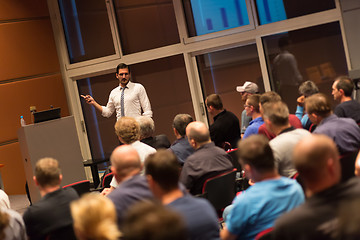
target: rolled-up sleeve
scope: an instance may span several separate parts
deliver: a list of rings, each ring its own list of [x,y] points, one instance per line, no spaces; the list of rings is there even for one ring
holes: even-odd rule
[[[140,103],[141,107],[143,111],[143,114],[141,115],[145,116],[152,117],[153,115],[151,108],[151,105],[145,89],[141,84],[141,86],[139,95]]]

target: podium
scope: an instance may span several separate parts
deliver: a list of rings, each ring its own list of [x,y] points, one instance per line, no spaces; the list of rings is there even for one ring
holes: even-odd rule
[[[62,186],[86,179],[81,152],[73,116],[70,116],[62,118],[24,126],[17,131],[26,177],[32,202],[34,203],[41,199],[40,193],[33,180],[36,162],[40,159],[46,157],[50,157],[59,161],[60,166],[63,177],[61,184]]]

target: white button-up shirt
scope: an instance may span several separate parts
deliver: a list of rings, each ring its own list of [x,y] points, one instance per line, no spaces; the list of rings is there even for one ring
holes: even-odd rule
[[[145,88],[141,84],[137,83],[129,82],[125,88],[124,93],[124,100],[125,116],[132,117],[136,118],[142,115],[152,117],[152,112],[150,102],[147,95]],[[116,109],[116,116],[118,120],[121,116],[121,94],[122,88],[119,84],[119,86],[112,90],[109,96],[108,102],[106,106],[102,106],[102,116],[106,117],[110,117]],[[141,110],[143,110],[143,114],[141,114]]]

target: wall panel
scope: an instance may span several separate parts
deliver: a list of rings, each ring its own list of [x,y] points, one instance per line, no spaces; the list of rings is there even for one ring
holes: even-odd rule
[[[36,17],[49,16],[46,0],[33,0],[29,1],[19,0],[9,0],[5,1],[3,0],[1,1],[0,2],[0,20],[8,20],[28,18]]]
[[[42,19],[38,20],[34,20],[6,23],[0,24],[0,65],[4,66],[0,72],[0,81],[8,79],[20,78],[52,72],[59,72],[59,64],[57,55],[51,26],[50,19]]]
[[[26,181],[24,167],[22,160],[19,144],[17,141],[16,143],[8,144],[0,147],[0,163],[1,163],[6,165],[0,170],[1,171],[3,183],[4,183],[5,191],[8,195],[19,194],[25,194],[25,185]]]
[[[62,111],[62,116],[68,116],[69,112],[66,100],[65,92],[60,73],[58,74],[49,76],[14,82],[4,84],[0,84],[0,102],[5,103],[2,108],[4,114],[5,112],[7,117],[0,117],[0,143],[12,140],[17,138],[16,132],[20,125],[20,116],[23,115],[27,124],[31,124],[31,115],[29,109],[30,106],[36,106],[38,111],[49,109],[51,104],[55,107],[61,107]]]

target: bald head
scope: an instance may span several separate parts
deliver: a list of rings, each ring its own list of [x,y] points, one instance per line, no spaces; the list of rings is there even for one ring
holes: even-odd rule
[[[210,135],[209,131],[207,127],[203,122],[196,121],[194,122],[189,123],[186,129],[186,134],[189,140],[189,141],[193,141],[198,144],[201,145],[202,145],[211,141],[210,139]]]
[[[301,140],[296,146],[293,153],[293,158],[294,164],[304,182],[311,185],[322,184],[322,181],[327,181],[327,184],[334,184],[340,181],[341,174],[341,170],[338,151],[336,145],[333,140],[328,137],[324,135],[317,134],[313,134]]]
[[[112,169],[115,173],[117,179],[128,177],[128,176],[137,174],[141,169],[141,163],[140,158],[137,152],[132,146],[128,145],[123,145],[116,148],[115,148],[111,155],[110,159],[112,164]]]

